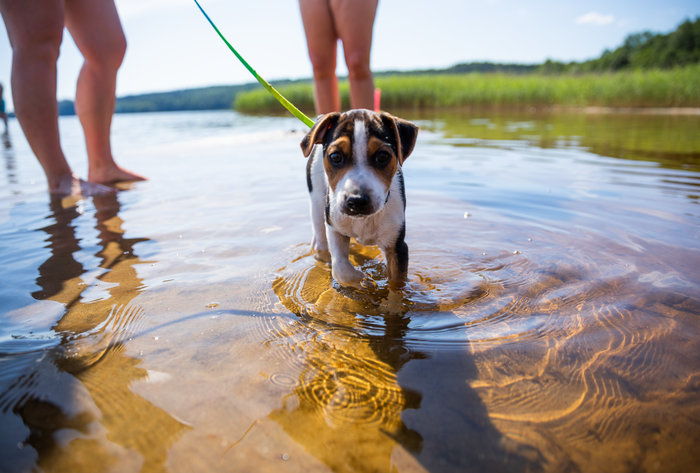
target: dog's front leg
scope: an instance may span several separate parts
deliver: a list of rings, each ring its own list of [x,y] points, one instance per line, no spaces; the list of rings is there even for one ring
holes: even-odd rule
[[[350,286],[360,288],[364,275],[361,271],[357,270],[349,261],[349,246],[350,238],[337,232],[331,227],[327,225],[327,234],[331,258],[332,276],[341,286]]]
[[[391,289],[398,289],[402,288],[407,277],[408,261],[408,247],[404,240],[404,231],[402,230],[395,244],[391,247],[387,248],[383,248],[387,261],[387,268],[389,284]]]
[[[331,263],[331,257],[329,250],[326,233],[326,227],[323,203],[318,201],[318,196],[312,195],[310,208],[311,214],[313,232],[313,236],[311,245],[313,254],[316,259],[327,263]]]

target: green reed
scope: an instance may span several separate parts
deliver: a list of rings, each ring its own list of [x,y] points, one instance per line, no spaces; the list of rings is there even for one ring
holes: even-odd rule
[[[475,107],[505,108],[514,107],[585,107],[589,106],[612,107],[700,107],[700,64],[668,70],[640,70],[610,73],[566,74],[555,75],[541,74],[476,73],[460,74],[400,74],[376,77],[376,86],[382,89],[382,109],[391,110]],[[280,109],[278,103],[262,89],[239,94],[236,98],[234,108],[239,111],[249,113],[274,113]],[[313,91],[311,83],[297,83],[279,89],[289,100],[303,110],[313,111]],[[340,81],[341,100],[345,109],[349,107],[349,95],[347,82]]]

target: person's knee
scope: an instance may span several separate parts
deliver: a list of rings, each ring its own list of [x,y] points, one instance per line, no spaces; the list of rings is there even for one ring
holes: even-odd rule
[[[55,63],[59,57],[61,44],[63,37],[63,27],[58,24],[46,24],[46,26],[41,28],[28,28],[13,36],[12,41],[13,54],[21,58],[30,58],[34,60],[38,60]]]
[[[86,62],[96,65],[103,69],[112,70],[116,71],[121,66],[126,52],[127,44],[125,35],[121,32],[117,32],[110,35],[104,36],[95,42],[83,48],[82,52]]]
[[[126,53],[127,47],[127,41],[125,36],[122,31],[115,39],[111,49],[111,60],[114,67],[119,68],[123,61]]]
[[[348,70],[349,79],[360,80],[367,79],[372,77],[372,73],[370,67],[370,56],[363,52],[348,52],[345,56],[346,63]]]
[[[309,57],[312,64],[313,73],[315,78],[319,78],[324,79],[335,76],[336,63],[334,58],[327,55],[322,55],[310,53]]]
[[[114,68],[115,70],[120,67],[124,59],[127,47],[127,43],[126,38],[123,32],[119,32],[118,34],[113,34],[103,52],[103,61],[107,63],[108,66]]]

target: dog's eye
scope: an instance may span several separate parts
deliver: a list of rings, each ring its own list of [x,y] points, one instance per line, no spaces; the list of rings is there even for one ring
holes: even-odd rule
[[[343,154],[337,151],[333,151],[335,152],[330,153],[328,157],[329,161],[333,166],[338,167],[342,166],[343,162],[344,162],[344,158]]]
[[[384,151],[380,151],[374,155],[374,162],[377,167],[384,167],[388,165],[391,159],[391,155],[388,152]]]

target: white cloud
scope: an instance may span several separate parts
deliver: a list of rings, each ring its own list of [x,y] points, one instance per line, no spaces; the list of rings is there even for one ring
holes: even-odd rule
[[[596,12],[590,12],[576,18],[575,22],[578,24],[585,24],[599,26],[603,26],[611,24],[615,21],[615,16],[611,14],[603,14]]]

